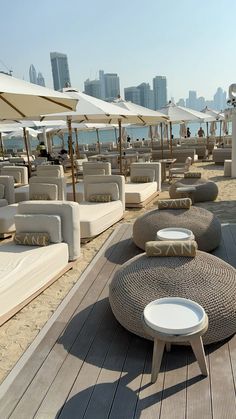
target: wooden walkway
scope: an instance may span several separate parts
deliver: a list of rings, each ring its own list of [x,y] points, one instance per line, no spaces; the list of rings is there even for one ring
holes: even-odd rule
[[[113,316],[109,306],[108,295],[108,285],[116,269],[127,260],[139,252],[131,241],[131,224],[123,224],[116,230],[84,273],[74,288],[9,375],[0,388],[0,418],[23,419],[37,418],[44,419],[58,418],[63,419],[99,419],[114,418],[127,419],[136,418],[157,419],[236,419],[236,407],[235,385],[236,377],[236,336],[225,342],[207,347],[206,351],[210,374],[208,378],[202,378],[190,348],[176,347],[164,356],[161,371],[155,384],[150,385],[152,343],[133,335],[122,328]],[[236,225],[225,225],[223,229],[223,242],[215,254],[236,266]]]

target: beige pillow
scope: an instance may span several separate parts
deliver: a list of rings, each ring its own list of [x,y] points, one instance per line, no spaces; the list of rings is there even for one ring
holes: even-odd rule
[[[14,239],[15,243],[21,245],[40,246],[46,246],[50,244],[50,237],[48,233],[44,232],[40,233],[36,232],[33,232],[29,233],[17,233],[15,234]]]
[[[5,185],[1,184],[0,185],[0,199],[4,199]]]
[[[146,183],[150,182],[150,178],[147,176],[135,176],[131,177],[131,182],[136,183]]]
[[[184,178],[201,178],[201,173],[199,172],[188,172],[184,173]]]
[[[154,241],[146,242],[145,247],[146,255],[149,257],[177,257],[183,256],[184,257],[196,257],[196,252],[198,247],[196,241],[192,240],[185,240],[181,241]]]
[[[109,194],[92,194],[94,195],[90,195],[89,200],[91,202],[111,202],[112,200],[112,196]]]
[[[48,194],[38,193],[38,194],[36,193],[31,195],[33,196],[29,199],[34,200],[50,200],[50,198]]]
[[[178,199],[158,200],[158,208],[159,210],[168,209],[188,209],[191,207],[192,203],[191,199],[189,198],[182,198]]]

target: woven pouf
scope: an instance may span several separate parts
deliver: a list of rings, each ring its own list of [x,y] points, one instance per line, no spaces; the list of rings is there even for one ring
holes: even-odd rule
[[[216,183],[202,178],[181,178],[181,179],[172,184],[169,188],[169,192],[170,198],[174,199],[175,198],[181,198],[181,194],[176,191],[177,188],[182,187],[189,186],[193,186],[197,189],[193,192],[194,203],[198,202],[213,201],[217,198],[218,194],[218,187]]]
[[[197,251],[196,258],[182,257],[147,257],[146,253],[136,256],[124,264],[115,274],[110,285],[109,294],[110,305],[115,316],[122,326],[139,336],[151,339],[143,328],[141,317],[145,306],[153,300],[165,297],[179,297],[188,298],[200,304],[205,310],[209,318],[209,328],[203,339],[206,344],[219,341],[228,337],[236,332],[236,270],[230,265],[218,258],[205,252]]]
[[[136,245],[143,250],[145,250],[145,242],[156,240],[156,234],[158,230],[171,227],[184,228],[191,230],[193,233],[199,249],[208,252],[218,247],[221,240],[221,225],[219,219],[211,212],[203,208],[193,206],[189,209],[176,209],[152,210],[137,218],[133,226],[133,240]]]

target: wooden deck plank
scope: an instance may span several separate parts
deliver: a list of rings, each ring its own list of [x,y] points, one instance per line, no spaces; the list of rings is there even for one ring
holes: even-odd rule
[[[209,354],[210,366],[211,389],[212,395],[213,417],[215,419],[234,419],[236,416],[236,409],[235,386],[233,379],[231,365],[229,351],[229,346],[228,342],[224,343],[220,343],[215,347],[218,347]]]
[[[165,354],[161,371],[155,384],[150,384],[152,344],[126,331],[120,326],[112,315],[107,297],[108,293],[108,284],[115,271],[124,262],[139,252],[132,243],[131,237],[132,225],[123,224],[106,248],[105,245],[94,265],[85,272],[83,281],[54,322],[33,354],[18,375],[3,398],[4,405],[0,402],[0,419],[10,417],[16,419],[35,418],[40,419],[51,418],[70,419],[83,417],[87,419],[125,418],[166,419],[197,419],[201,417],[205,419],[235,419],[236,405],[235,391],[236,369],[236,336],[216,349],[211,344],[207,350],[211,377],[202,379],[191,349],[175,346],[170,353]],[[222,227],[223,239],[220,247],[213,253],[230,263],[234,262],[236,251],[236,225],[228,225]],[[16,388],[16,396],[13,394]]]
[[[1,401],[1,405],[0,412],[3,416],[8,414],[13,410],[15,405],[21,397],[26,389],[30,384],[39,369],[44,361],[51,352],[53,352],[53,345],[62,332],[74,311],[82,304],[84,298],[88,293],[95,280],[97,279],[99,272],[107,262],[107,258],[109,258],[115,250],[116,243],[119,243],[127,229],[128,226],[121,226],[118,232],[111,241],[111,246],[106,252],[106,256],[102,254],[98,259],[95,265],[92,269],[88,269],[84,272],[84,276],[86,279],[79,288],[70,302],[65,308],[39,345],[37,353],[34,353],[11,386],[10,390],[6,393]],[[80,318],[81,328],[86,320],[86,313],[84,310],[84,319]],[[67,327],[67,332],[69,335],[70,331]]]

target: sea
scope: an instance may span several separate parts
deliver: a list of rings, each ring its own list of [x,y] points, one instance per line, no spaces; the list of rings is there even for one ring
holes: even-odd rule
[[[135,126],[126,127],[126,132],[131,138],[131,140],[135,140],[145,138],[145,139],[149,138],[149,128],[145,126],[146,127]],[[8,140],[3,138],[3,142],[5,150],[11,150],[15,151],[24,149],[24,141],[22,137],[15,137]],[[96,131],[78,131],[78,138],[80,144],[91,144],[97,142],[97,135]],[[117,142],[118,134],[118,130],[114,128],[110,130],[99,130],[99,142]],[[206,135],[206,124],[193,123],[189,123],[187,125],[190,129],[191,137],[197,137],[197,133],[200,126],[204,129]],[[62,146],[62,138],[55,135],[53,138],[53,144],[56,148]],[[35,150],[38,144],[39,144],[39,140],[31,137],[30,140],[31,150]],[[179,124],[177,124],[172,126],[172,131],[175,138],[179,138]],[[219,122],[217,125],[216,135],[220,135]],[[64,134],[64,142],[66,148],[67,140],[67,134]],[[232,128],[230,122],[228,131],[230,135]],[[73,132],[73,141],[75,141],[75,135]]]

